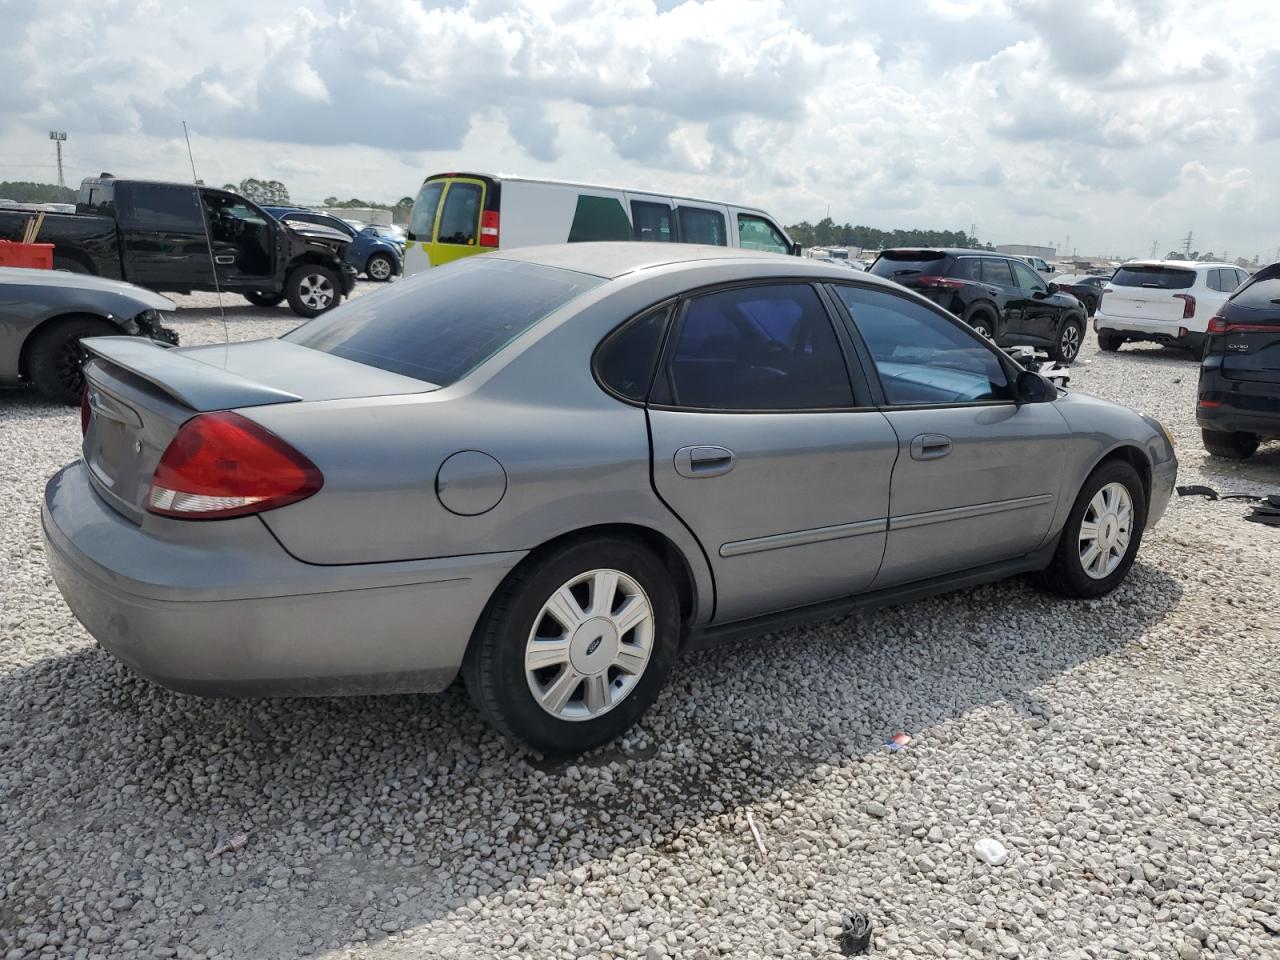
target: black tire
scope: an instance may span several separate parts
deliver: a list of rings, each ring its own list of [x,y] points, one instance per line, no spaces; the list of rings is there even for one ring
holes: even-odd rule
[[[53,260],[53,270],[58,271],[80,274],[90,274],[91,272],[81,261],[73,257],[55,254]]]
[[[51,402],[74,405],[79,403],[84,384],[82,369],[84,355],[78,341],[89,337],[119,334],[119,330],[106,320],[87,316],[64,318],[47,325],[36,332],[27,352],[27,374],[40,395]]]
[[[996,321],[988,310],[981,308],[969,310],[963,319],[974,331],[989,340],[993,340],[996,333]]]
[[[1216,457],[1235,460],[1246,460],[1255,453],[1259,445],[1260,439],[1257,435],[1245,432],[1231,432],[1202,429],[1202,442],[1207,452]]]
[[[1100,350],[1104,352],[1117,352],[1122,344],[1124,343],[1124,339],[1118,335],[1099,331],[1097,335],[1097,341]]]
[[[1098,298],[1094,297],[1086,297],[1084,303],[1088,317],[1092,317],[1096,312],[1098,305]]]
[[[1068,597],[1086,599],[1100,597],[1112,591],[1126,576],[1136,557],[1141,544],[1147,513],[1146,493],[1141,479],[1132,465],[1124,461],[1109,461],[1099,466],[1085,481],[1065,524],[1051,564],[1040,576],[1042,584],[1052,591]],[[1102,489],[1112,483],[1119,483],[1127,490],[1132,506],[1132,517],[1127,548],[1115,569],[1104,577],[1094,578],[1084,570],[1081,552],[1081,525],[1093,499]]]
[[[314,264],[303,264],[292,271],[287,280],[285,290],[290,307],[296,315],[310,319],[338,306],[341,300],[341,290],[336,272],[326,267]]]
[[[571,542],[523,565],[511,574],[495,593],[474,632],[462,670],[469,697],[486,720],[500,732],[548,755],[573,755],[612,740],[631,727],[661,691],[677,654],[680,628],[677,593],[665,565],[647,548],[627,539],[609,538]],[[541,625],[543,604],[575,577],[599,569],[617,570],[634,580],[647,596],[653,616],[653,633],[648,661],[629,692],[613,706],[593,719],[565,720],[546,711],[534,697],[525,668],[525,652],[531,633]],[[570,697],[585,705],[586,688],[573,685]],[[607,667],[603,676],[613,677]]]
[[[1075,316],[1070,316],[1064,319],[1053,347],[1049,352],[1050,357],[1056,362],[1065,365],[1070,365],[1078,355],[1084,336],[1085,323],[1083,319]]]
[[[285,293],[274,293],[259,291],[249,291],[244,294],[245,299],[250,303],[256,306],[266,308],[276,307],[285,300]]]
[[[370,256],[366,264],[365,272],[369,279],[378,282],[389,282],[395,275],[395,264],[391,257],[383,253],[376,253]]]

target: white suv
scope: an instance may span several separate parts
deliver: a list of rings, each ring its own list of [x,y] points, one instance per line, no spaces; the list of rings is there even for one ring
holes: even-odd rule
[[[1100,349],[1114,352],[1126,341],[1150,341],[1186,347],[1198,353],[1202,349],[1208,323],[1235,289],[1249,277],[1247,271],[1231,264],[1182,261],[1131,261],[1122,265],[1104,287],[1093,321]]]

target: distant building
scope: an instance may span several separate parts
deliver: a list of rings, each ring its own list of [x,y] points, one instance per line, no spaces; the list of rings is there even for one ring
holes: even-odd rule
[[[1047,260],[1056,259],[1057,251],[1055,247],[1023,244],[996,245],[996,252],[1014,256],[1035,256]]]
[[[391,209],[371,208],[321,208],[322,212],[333,215],[341,219],[352,219],[361,221],[367,224],[388,225],[392,224],[392,213]]]

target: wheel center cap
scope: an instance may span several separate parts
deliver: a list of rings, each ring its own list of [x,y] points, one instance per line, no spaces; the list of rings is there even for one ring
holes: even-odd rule
[[[570,662],[578,673],[589,676],[601,673],[615,662],[619,643],[618,631],[608,618],[599,617],[588,620],[577,628],[570,643]]]

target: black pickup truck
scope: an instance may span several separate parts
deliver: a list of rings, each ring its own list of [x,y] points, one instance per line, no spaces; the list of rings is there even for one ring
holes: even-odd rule
[[[75,214],[46,214],[36,242],[54,243],[54,268],[127,281],[157,291],[185,293],[218,289],[239,294],[258,306],[274,306],[287,299],[294,313],[309,319],[335,306],[354,288],[355,272],[342,262],[348,236],[320,226],[282,223],[236,193],[188,184],[122,179],[106,175],[82,181]],[[19,240],[30,213],[0,210],[0,239]]]

